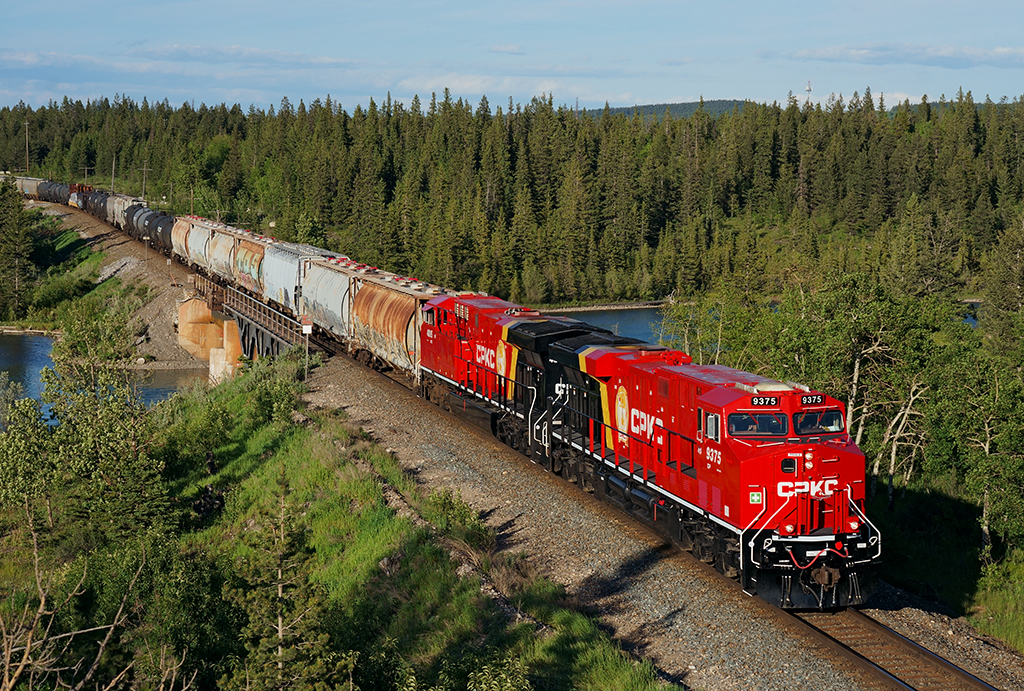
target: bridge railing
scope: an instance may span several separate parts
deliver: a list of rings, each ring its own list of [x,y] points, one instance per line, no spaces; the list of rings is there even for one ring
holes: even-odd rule
[[[304,342],[301,323],[289,316],[232,287],[221,285],[204,276],[196,274],[194,280],[196,291],[205,298],[211,311],[224,311],[249,322],[267,334],[272,339],[282,342],[287,346]],[[247,345],[243,343],[243,351]]]

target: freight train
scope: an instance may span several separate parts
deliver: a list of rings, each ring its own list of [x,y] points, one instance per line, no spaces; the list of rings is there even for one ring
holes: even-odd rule
[[[148,208],[137,198],[20,177],[15,182],[25,195],[68,205],[75,194],[76,205],[209,277],[235,287],[291,315],[310,315],[318,331],[333,338],[363,362],[400,373],[422,397],[472,422],[550,471],[630,514],[758,596],[784,609],[834,608],[863,603],[869,592],[872,568],[881,558],[881,534],[865,513],[865,457],[848,434],[843,403],[830,396],[795,382],[781,382],[723,366],[694,364],[686,353],[626,338],[568,317],[549,316],[483,293],[453,291],[374,268],[321,248],[286,243],[194,216],[173,217]]]

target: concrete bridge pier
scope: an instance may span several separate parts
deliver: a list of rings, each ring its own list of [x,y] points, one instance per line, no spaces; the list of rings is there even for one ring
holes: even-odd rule
[[[209,376],[211,382],[218,383],[234,376],[241,365],[238,359],[244,354],[238,321],[233,317],[223,312],[212,310],[205,299],[195,297],[180,303],[178,319],[178,344],[195,357],[206,360],[210,363]]]
[[[191,275],[188,281],[196,287],[197,296],[181,303],[179,310],[179,344],[196,357],[210,361],[210,381],[217,382],[233,377],[239,366],[238,357],[244,355],[252,360],[262,357],[276,357],[303,340],[301,324],[291,317],[232,287],[220,285],[201,275]]]

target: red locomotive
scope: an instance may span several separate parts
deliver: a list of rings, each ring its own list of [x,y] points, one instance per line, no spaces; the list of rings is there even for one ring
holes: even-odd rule
[[[426,397],[468,418],[552,471],[632,513],[727,576],[738,578],[744,589],[784,608],[821,608],[861,604],[866,596],[865,569],[880,558],[880,534],[864,513],[864,456],[847,434],[842,403],[800,384],[779,382],[723,366],[698,366],[684,353],[625,338],[570,318],[545,316],[494,297],[464,294],[436,296],[422,307],[420,387]]]

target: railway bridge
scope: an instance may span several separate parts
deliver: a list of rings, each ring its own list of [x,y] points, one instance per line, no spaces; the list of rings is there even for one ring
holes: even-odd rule
[[[301,322],[233,287],[222,285],[202,275],[194,274],[188,278],[194,289],[194,295],[179,306],[178,336],[180,345],[194,356],[209,361],[211,380],[218,381],[231,377],[239,365],[238,358],[242,355],[251,360],[266,357],[275,357],[297,344],[307,344],[314,351],[329,350],[318,339],[310,340]]]

